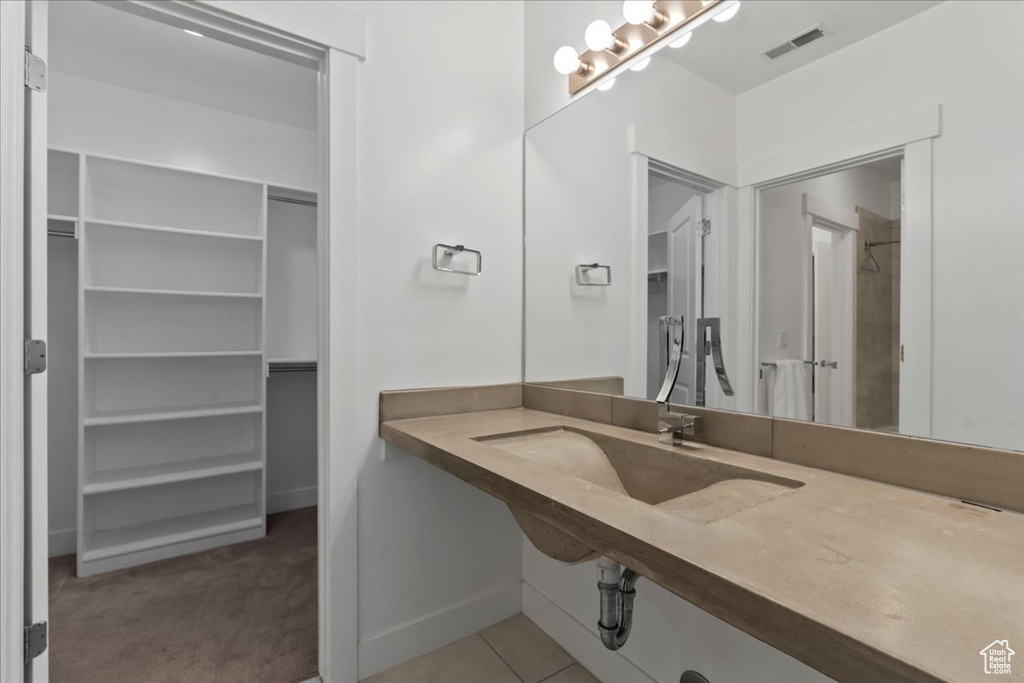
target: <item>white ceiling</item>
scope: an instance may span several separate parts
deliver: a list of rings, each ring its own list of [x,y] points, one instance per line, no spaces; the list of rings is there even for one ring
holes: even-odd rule
[[[213,39],[191,36],[176,28],[95,2],[50,2],[50,67],[56,71],[295,127],[315,130],[317,110],[317,73],[313,70]]]
[[[744,0],[737,16],[726,23],[708,22],[696,29],[688,45],[678,49],[663,48],[658,54],[672,60],[705,79],[735,94],[740,94],[905,20],[938,4],[941,0]],[[825,36],[803,47],[786,54],[773,61],[761,54],[765,50],[818,25],[822,23]]]

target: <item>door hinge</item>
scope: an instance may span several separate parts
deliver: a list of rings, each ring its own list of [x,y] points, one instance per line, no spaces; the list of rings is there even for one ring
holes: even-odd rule
[[[47,350],[45,341],[36,339],[25,340],[24,349],[24,370],[25,374],[38,374],[44,372],[47,367]]]
[[[38,92],[46,92],[47,66],[44,60],[33,54],[26,45],[25,52],[25,85],[29,88]]]
[[[47,621],[41,621],[24,627],[24,659],[25,663],[31,662],[35,658],[42,654],[47,648]]]
[[[702,219],[700,222],[700,236],[708,236],[711,232],[711,223],[710,219]]]

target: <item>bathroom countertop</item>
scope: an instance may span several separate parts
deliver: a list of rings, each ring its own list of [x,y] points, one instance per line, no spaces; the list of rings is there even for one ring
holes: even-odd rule
[[[704,524],[678,517],[645,503],[507,453],[473,438],[565,425],[642,444],[657,445],[657,435],[523,408],[385,421],[380,427],[384,439],[551,525],[597,551],[616,560],[699,607],[839,681],[986,681],[980,651],[994,640],[1008,639],[1011,647],[1024,648],[1024,514],[990,510],[953,499],[688,441],[684,448],[688,454],[804,482],[803,486],[766,502]],[[1019,664],[999,680],[1024,681],[1024,654]]]

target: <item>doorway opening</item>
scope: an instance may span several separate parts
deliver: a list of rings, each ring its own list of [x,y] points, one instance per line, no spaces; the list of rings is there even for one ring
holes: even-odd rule
[[[102,3],[49,3],[48,172],[49,469],[50,681],[245,680],[303,681],[318,673],[318,351],[319,73],[315,67],[258,52]]]
[[[662,316],[674,315],[683,317],[683,329],[680,369],[673,395],[675,401],[692,405],[696,394],[696,356],[694,348],[698,318],[703,315],[704,269],[704,237],[702,228],[705,212],[705,193],[674,177],[653,170],[649,172],[648,189],[647,330],[647,370],[646,393],[648,399],[654,399],[660,390],[666,366],[667,351],[659,322]]]
[[[892,156],[761,190],[759,211],[761,228],[760,251],[759,343],[761,351],[759,412],[780,417],[897,433],[899,429],[900,324],[900,233],[903,207],[902,156]]]

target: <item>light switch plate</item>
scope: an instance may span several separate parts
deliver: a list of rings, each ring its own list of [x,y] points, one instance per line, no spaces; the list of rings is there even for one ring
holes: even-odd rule
[[[779,349],[788,349],[789,339],[788,331],[779,331]]]

